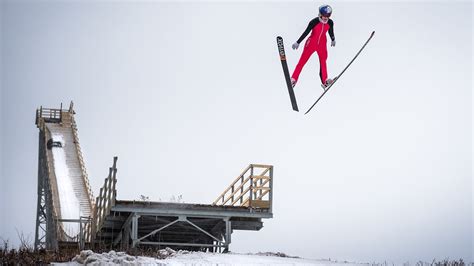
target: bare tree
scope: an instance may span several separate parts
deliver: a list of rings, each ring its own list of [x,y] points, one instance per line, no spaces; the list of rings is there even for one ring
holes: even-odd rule
[[[18,239],[19,237],[20,243],[19,250],[26,251],[33,251],[33,247],[31,235],[25,236],[23,232],[19,232],[18,229],[15,229],[17,233]]]

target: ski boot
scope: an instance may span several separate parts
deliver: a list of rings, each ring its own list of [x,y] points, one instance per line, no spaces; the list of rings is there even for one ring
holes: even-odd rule
[[[293,78],[291,78],[291,84],[292,88],[294,88],[296,84],[296,80]]]
[[[328,87],[336,81],[338,77],[337,76],[333,79],[328,78],[324,84],[321,84],[321,87],[324,88],[322,89],[326,91]]]

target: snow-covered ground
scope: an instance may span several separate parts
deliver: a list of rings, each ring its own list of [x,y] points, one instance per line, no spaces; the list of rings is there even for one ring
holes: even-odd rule
[[[325,260],[317,260],[289,257],[280,253],[268,253],[246,254],[228,253],[224,254],[220,253],[191,252],[181,251],[176,252],[171,249],[160,250],[156,254],[156,258],[149,257],[131,256],[123,252],[119,252],[111,251],[107,253],[98,254],[88,250],[82,251],[80,255],[76,256],[71,263],[57,263],[53,265],[109,265],[321,265],[319,266],[328,265],[334,266],[341,265],[349,266],[352,265],[364,265],[356,263],[337,262]]]
[[[66,144],[62,135],[54,134],[52,136],[53,141],[61,142],[63,148],[54,148],[52,149],[54,164],[54,169],[57,181],[59,199],[60,203],[61,217],[63,219],[77,219],[81,216],[80,209],[80,205],[73,188],[73,183],[71,179],[72,178],[67,167],[66,156],[64,148]],[[67,234],[72,237],[76,236],[79,232],[79,223],[70,223],[64,222],[63,227]]]

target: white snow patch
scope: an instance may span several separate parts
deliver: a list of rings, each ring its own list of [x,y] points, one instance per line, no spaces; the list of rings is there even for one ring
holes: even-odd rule
[[[60,203],[61,219],[79,219],[81,215],[80,209],[80,205],[73,188],[73,185],[66,160],[65,147],[65,142],[62,135],[56,134],[52,135],[53,140],[61,142],[63,148],[54,147],[51,149],[53,156],[54,164],[54,169],[57,181],[59,199]],[[63,222],[63,227],[67,235],[73,237],[79,234],[79,223]]]
[[[72,262],[66,263],[53,263],[53,265],[145,265],[315,265],[324,266],[322,265],[335,266],[342,265],[346,266],[357,265],[359,266],[363,264],[354,263],[338,262],[323,260],[315,260],[292,257],[288,257],[281,253],[269,253],[247,254],[228,253],[224,254],[220,253],[193,252],[183,251],[176,251],[169,248],[157,251],[156,256],[165,259],[137,256],[130,256],[123,252],[119,252],[111,251],[107,253],[98,254],[89,250],[81,251],[81,254],[75,257]]]
[[[139,257],[131,256],[123,252],[119,252],[111,251],[107,253],[98,254],[88,250],[80,252],[82,253],[75,257],[72,262],[67,264],[68,265],[122,265],[160,265],[157,259],[149,257]]]

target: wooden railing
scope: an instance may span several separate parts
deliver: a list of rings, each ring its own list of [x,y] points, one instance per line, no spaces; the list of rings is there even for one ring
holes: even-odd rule
[[[273,167],[274,166],[268,165],[250,164],[231,184],[213,203],[213,205],[232,206],[241,206],[253,208],[268,209],[271,211],[272,207]]]
[[[91,210],[91,219],[95,211],[95,201],[92,190],[90,184],[82,152],[79,141],[77,125],[74,118],[73,102],[71,102],[69,110],[68,110],[71,121],[71,125],[72,129],[74,142],[75,144],[80,166],[83,179],[84,180],[85,188],[88,194],[88,199],[90,204]],[[92,229],[91,227],[91,223],[87,223],[85,226],[85,236],[86,234],[85,241],[87,242],[91,241],[91,233]]]
[[[74,140],[76,147],[77,155],[78,157],[82,175],[87,193],[88,194],[88,198],[91,210],[91,219],[95,210],[95,201],[88,177],[87,171],[83,157],[82,151],[79,142],[79,140],[77,132],[77,126],[73,117],[72,115],[71,118],[71,125],[73,133]],[[91,232],[90,223],[85,224],[85,241],[88,242],[91,240],[90,236]]]
[[[61,122],[62,120],[62,103],[60,109],[43,108],[42,106],[38,109],[36,111],[36,120],[35,124],[38,125],[39,122],[40,124],[40,118],[42,118],[47,122]]]
[[[92,233],[93,239],[96,234],[101,228],[104,222],[106,216],[109,214],[112,207],[115,206],[116,194],[116,171],[117,173],[116,163],[118,158],[114,156],[113,166],[109,168],[109,174],[105,181],[104,186],[100,189],[100,193],[96,200],[96,203],[94,220],[93,235]]]

